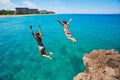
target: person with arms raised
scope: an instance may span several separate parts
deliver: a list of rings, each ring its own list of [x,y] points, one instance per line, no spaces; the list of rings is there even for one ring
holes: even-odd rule
[[[72,37],[70,31],[68,29],[69,24],[71,23],[72,19],[68,20],[70,21],[68,22],[65,20],[61,21],[57,19],[58,22],[63,26],[65,35],[66,35],[67,39],[71,40],[74,44],[76,41],[76,39]]]
[[[39,24],[39,32],[34,33],[32,29],[32,25],[30,25],[30,30],[32,34],[36,40],[37,41],[40,52],[40,55],[51,60],[53,59],[49,56],[46,54],[52,54],[52,52],[45,52],[45,48],[42,42],[42,31]]]

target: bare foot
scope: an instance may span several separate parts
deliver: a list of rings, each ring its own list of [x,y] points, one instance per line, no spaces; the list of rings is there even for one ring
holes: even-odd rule
[[[74,42],[72,43],[76,43],[76,39],[71,40]]]
[[[48,53],[52,55],[54,53],[50,52]]]
[[[53,59],[49,56],[48,58],[51,60]]]
[[[50,52],[46,52],[46,54],[51,54],[52,55],[54,53]]]

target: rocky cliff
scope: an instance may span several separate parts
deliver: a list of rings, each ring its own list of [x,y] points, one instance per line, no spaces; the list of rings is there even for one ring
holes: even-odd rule
[[[120,80],[120,53],[117,53],[119,52],[113,49],[111,50],[94,50],[89,54],[85,54],[83,58],[84,64],[86,66],[86,70],[84,72],[80,73],[76,76],[75,75],[74,80]]]

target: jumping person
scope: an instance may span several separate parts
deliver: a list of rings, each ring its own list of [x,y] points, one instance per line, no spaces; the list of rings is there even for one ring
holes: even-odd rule
[[[66,22],[66,20],[63,20],[61,23],[61,21],[57,19],[58,22],[63,26],[65,35],[66,35],[67,39],[71,40],[74,44],[76,41],[76,39],[72,37],[70,31],[68,29],[69,24],[71,23],[72,19],[69,20],[69,22]]]
[[[53,54],[50,52],[45,52],[45,48],[42,42],[42,31],[39,24],[39,32],[34,33],[32,29],[32,25],[30,25],[30,30],[32,34],[36,40],[37,41],[40,52],[40,55],[51,60],[53,59],[49,56],[45,54]]]

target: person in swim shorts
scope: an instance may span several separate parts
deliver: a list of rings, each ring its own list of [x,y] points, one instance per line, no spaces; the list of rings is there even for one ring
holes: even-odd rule
[[[32,34],[36,40],[37,41],[40,52],[40,55],[51,60],[53,59],[49,56],[45,54],[53,54],[50,52],[45,52],[45,48],[42,42],[42,31],[39,24],[39,32],[34,33],[32,29],[32,25],[30,25],[30,30]]]
[[[61,21],[57,19],[58,22],[63,26],[65,35],[66,35],[67,39],[71,40],[74,44],[76,41],[76,39],[72,37],[70,31],[68,29],[69,24],[71,23],[72,19],[68,20],[70,21],[68,22],[65,20],[64,19],[61,23]]]

